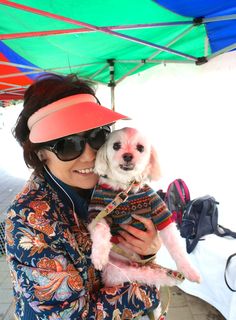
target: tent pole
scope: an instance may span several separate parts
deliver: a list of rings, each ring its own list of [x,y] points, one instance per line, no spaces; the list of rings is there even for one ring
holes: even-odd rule
[[[115,111],[115,88],[113,85],[111,88],[111,106],[113,111]]]
[[[114,112],[115,110],[115,83],[114,72],[115,74],[114,67],[115,63],[114,61],[116,60],[112,59],[108,59],[107,61],[109,65],[110,82],[108,83],[108,87],[112,88],[111,89],[111,108]]]
[[[158,51],[153,53],[150,57],[139,62],[140,63],[133,68],[117,81],[116,80],[116,85],[124,79],[129,75],[134,72],[139,68],[143,66],[146,63],[153,63],[153,58],[159,55],[162,51],[158,50]],[[166,47],[168,47],[175,43],[176,42],[180,39],[182,38],[192,30],[193,26],[190,26],[189,28],[176,37],[168,43],[167,42]],[[187,60],[188,62],[192,62],[192,60]],[[162,63],[161,61],[158,63]],[[163,63],[165,63],[164,61]]]
[[[97,31],[93,30],[86,28],[72,28],[74,29],[61,30],[57,29],[55,30],[39,31],[23,32],[7,34],[1,34],[0,36],[0,40],[5,40],[21,38],[32,37],[36,37],[47,36],[63,34],[86,33],[96,32]],[[103,26],[103,28],[107,28],[111,30],[120,30],[139,29],[159,27],[184,25],[192,24],[192,20],[188,20],[190,21],[183,21],[171,22],[161,23],[139,24],[129,25],[107,26]]]
[[[216,52],[215,52],[206,58],[209,60],[223,53],[225,53],[236,48],[236,43],[234,43],[230,45]]]
[[[206,18],[203,18],[203,23],[207,23],[214,22],[222,21],[235,20],[236,18],[236,14],[232,14],[232,15],[219,16]]]

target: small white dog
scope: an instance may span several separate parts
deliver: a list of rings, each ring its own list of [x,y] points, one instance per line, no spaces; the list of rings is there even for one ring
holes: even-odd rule
[[[151,218],[156,226],[163,243],[176,263],[178,270],[189,280],[195,282],[200,282],[200,277],[197,271],[193,268],[188,260],[187,255],[180,243],[180,236],[174,223],[171,222],[170,213],[165,204],[157,194],[157,193],[148,186],[147,182],[151,180],[158,180],[160,172],[156,154],[153,148],[145,137],[143,137],[135,128],[123,128],[123,129],[112,132],[106,142],[100,149],[97,154],[95,168],[100,177],[98,185],[92,197],[89,212],[92,219],[110,203],[119,191],[126,190],[132,181],[135,181],[135,185],[131,189],[127,200],[123,202],[109,214],[106,218],[102,218],[98,223],[94,223],[94,219],[89,225],[89,230],[91,234],[92,243],[92,253],[91,258],[96,268],[102,270],[104,283],[108,286],[110,286],[130,281],[137,281],[149,285],[161,286],[165,285],[170,286],[176,285],[183,281],[183,278],[179,277],[179,273],[165,268],[159,267],[153,263],[148,263],[144,265],[132,263],[137,257],[133,252],[129,251],[123,256],[112,250],[112,241],[116,242],[116,235],[122,223],[132,223],[135,227],[140,227],[140,222],[134,219],[133,214]],[[123,250],[121,244],[117,244]]]

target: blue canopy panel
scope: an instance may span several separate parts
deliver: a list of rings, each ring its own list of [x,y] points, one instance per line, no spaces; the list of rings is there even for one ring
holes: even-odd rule
[[[29,70],[33,70],[34,68],[38,68],[37,66],[31,63],[30,62],[19,55],[1,41],[0,42],[0,50],[1,54],[5,56],[6,60],[10,63],[16,64],[17,69],[24,73],[26,73],[28,78],[32,79],[33,80],[43,73],[39,72],[31,74],[27,73]],[[23,65],[30,67],[28,68],[27,69],[20,66]]]
[[[153,1],[166,8],[180,15],[195,18],[210,18],[224,16],[228,16],[236,14],[236,0],[229,0],[225,1],[221,0],[177,0],[153,0]],[[214,22],[205,22],[206,31],[207,33],[212,53],[216,52],[231,45],[236,44],[236,17],[231,20],[225,20]]]

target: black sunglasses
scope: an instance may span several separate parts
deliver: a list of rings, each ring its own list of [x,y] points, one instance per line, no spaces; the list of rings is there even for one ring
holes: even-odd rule
[[[86,143],[88,143],[92,149],[98,150],[105,142],[110,134],[111,130],[109,126],[103,126],[86,132],[82,135],[76,134],[64,137],[47,144],[43,145],[43,149],[44,148],[51,151],[62,161],[70,161],[75,159],[82,155],[85,149]]]

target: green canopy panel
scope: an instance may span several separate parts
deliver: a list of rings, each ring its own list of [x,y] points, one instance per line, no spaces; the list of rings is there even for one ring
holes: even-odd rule
[[[61,74],[76,73],[82,77],[91,79],[97,82],[113,86],[129,75],[139,72],[161,63],[192,63],[201,64],[210,59],[212,53],[209,44],[203,19],[198,20],[177,14],[150,0],[137,1],[133,0],[128,1],[124,0],[117,1],[111,0],[88,0],[84,1],[66,0],[49,1],[45,0],[36,0],[12,1],[0,0],[0,98],[13,95],[21,98],[25,88],[40,74],[46,72],[53,72]]]

